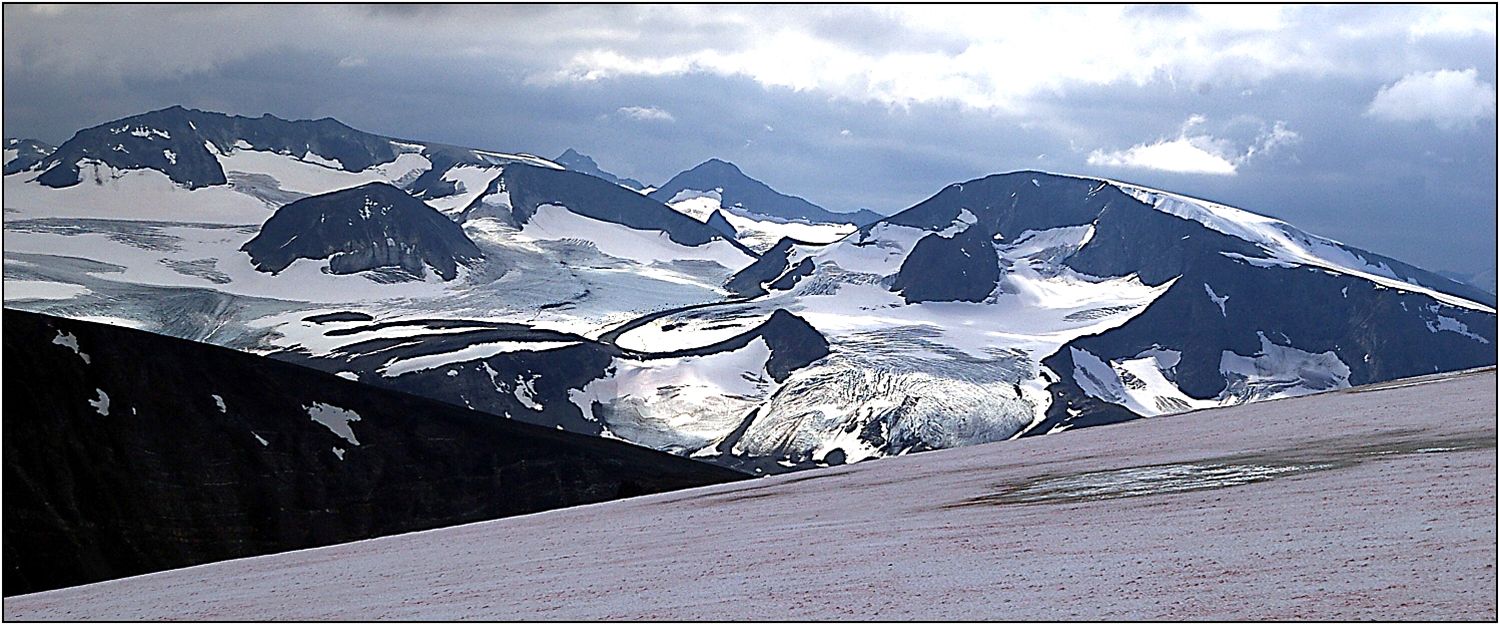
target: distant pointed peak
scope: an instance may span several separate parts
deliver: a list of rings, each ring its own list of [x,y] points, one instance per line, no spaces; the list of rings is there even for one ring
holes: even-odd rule
[[[693,169],[717,169],[730,170],[741,175],[744,175],[738,166],[731,162],[714,157],[707,160]]]
[[[598,165],[593,158],[570,147],[554,160],[562,164],[577,164],[585,167],[597,169]]]

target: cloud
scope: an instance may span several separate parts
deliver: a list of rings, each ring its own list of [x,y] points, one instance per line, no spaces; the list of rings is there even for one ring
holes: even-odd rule
[[[1149,144],[1137,145],[1123,151],[1106,152],[1097,149],[1087,157],[1087,164],[1126,168],[1149,169],[1176,173],[1188,173],[1222,175],[1232,175],[1236,173],[1236,165],[1217,153],[1209,146],[1204,146],[1203,142],[1188,138],[1179,138],[1171,140],[1162,140]]]
[[[1226,83],[1236,91],[1278,76],[1377,76],[1380,81],[1421,69],[1422,55],[1383,54],[1374,59],[1369,51],[1487,38],[1493,48],[1493,7],[1384,6],[1380,7],[1243,6],[1122,7],[1118,6],[625,6],[460,6],[375,8],[343,5],[103,6],[45,16],[30,7],[6,5],[5,70],[57,74],[61,79],[123,81],[205,75],[245,59],[289,49],[339,58],[403,58],[427,63],[476,62],[539,85],[696,74],[749,79],[764,87],[816,92],[839,99],[901,107],[937,102],[1002,113],[1032,112],[1038,100],[1100,86],[1155,84],[1170,89]],[[459,46],[411,46],[393,53],[388,42],[408,40],[414,31],[433,41],[464,41]]]
[[[1247,146],[1237,150],[1232,141],[1194,130],[1207,122],[1206,116],[1194,114],[1185,121],[1177,137],[1170,139],[1163,138],[1150,143],[1137,144],[1125,150],[1107,151],[1098,148],[1087,156],[1086,162],[1091,165],[1135,169],[1144,169],[1175,173],[1218,175],[1236,175],[1240,166],[1259,156],[1300,140],[1299,134],[1286,128],[1285,123],[1277,120],[1269,129],[1263,131]]]
[[[338,61],[337,66],[343,68],[361,67],[367,65],[367,58],[356,56],[345,56]]]
[[[1382,87],[1370,103],[1365,114],[1370,117],[1388,121],[1406,122],[1429,121],[1441,128],[1450,129],[1471,125],[1476,121],[1495,115],[1496,93],[1494,85],[1479,81],[1474,68],[1463,70],[1442,70],[1409,74],[1394,83]]]
[[[616,112],[636,121],[652,121],[675,122],[676,119],[670,112],[654,106],[640,107],[642,106],[627,106],[618,108]]]
[[[845,99],[904,107],[929,103],[956,103],[966,107],[1008,113],[1025,113],[1036,99],[1092,86],[1160,84],[1176,90],[1230,82],[1236,90],[1278,76],[1326,77],[1409,71],[1404,59],[1370,60],[1366,48],[1438,37],[1493,36],[1493,15],[1482,10],[1405,6],[1361,12],[1349,7],[1201,6],[1146,12],[1137,7],[1083,6],[889,6],[868,8],[842,32],[820,27],[826,13],[810,7],[761,7],[743,12],[727,11],[715,18],[734,22],[742,35],[727,41],[691,38],[663,47],[590,46],[573,52],[561,67],[533,76],[538,82],[588,82],[623,77],[705,74],[748,77],[764,86],[802,91],[814,90]],[[656,13],[650,21],[672,22],[671,17]],[[886,42],[885,46],[869,46],[871,40]]]

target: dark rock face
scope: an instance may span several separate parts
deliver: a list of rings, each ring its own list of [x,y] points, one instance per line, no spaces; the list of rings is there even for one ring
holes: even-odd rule
[[[6,384],[27,391],[4,396],[4,517],[5,595],[26,593],[221,560],[324,545],[738,479],[743,474],[621,443],[541,428],[366,385],[254,355],[128,329],[5,310],[4,357],[27,366],[6,369]]]
[[[644,189],[645,185],[638,180],[618,177],[601,169],[594,159],[578,152],[571,148],[569,148],[553,161],[572,171],[590,175],[637,191]]]
[[[723,214],[722,211],[715,210],[704,223],[727,237],[732,238],[737,237],[739,233]]]
[[[864,209],[855,213],[835,213],[818,206],[800,197],[785,195],[746,175],[736,165],[717,159],[711,159],[674,177],[660,188],[650,193],[650,197],[666,203],[683,190],[711,191],[720,188],[721,205],[727,208],[736,207],[757,215],[785,221],[806,221],[816,223],[844,223],[863,225],[880,219],[879,215]]]
[[[443,174],[450,169],[463,161],[457,159],[446,153],[429,153],[428,157],[434,166],[423,172],[416,178],[406,185],[405,191],[414,197],[425,200],[431,200],[451,196],[460,192],[458,185],[455,181],[443,179]]]
[[[802,278],[812,275],[815,270],[815,264],[811,258],[803,258],[798,264],[769,284],[769,288],[773,290],[788,290],[795,286]]]
[[[978,218],[977,228],[992,235],[1001,235],[1003,240],[1012,240],[1023,231],[1089,224],[1107,206],[1115,202],[1136,201],[1117,189],[1097,181],[1057,176],[1039,172],[1022,171],[995,175],[948,186],[932,197],[883,221],[916,228],[941,230],[959,218],[963,210],[968,210]]]
[[[1140,315],[1120,327],[1075,340],[1042,362],[1063,378],[1049,387],[1055,398],[1047,419],[1029,434],[1041,434],[1065,424],[1075,427],[1136,418],[1123,408],[1102,402],[1078,403],[1084,394],[1075,381],[1071,348],[1083,349],[1105,360],[1127,360],[1149,349],[1168,349],[1181,353],[1172,380],[1191,398],[1213,398],[1230,389],[1220,366],[1225,350],[1250,357],[1263,351],[1261,335],[1273,344],[1316,354],[1331,353],[1349,368],[1349,384],[1356,385],[1495,364],[1496,318],[1493,314],[1446,305],[1423,294],[1389,289],[1352,276],[1329,274],[1315,268],[1253,267],[1221,257],[1196,263]],[[1473,337],[1441,327],[1456,327],[1455,320]],[[1304,377],[1318,376],[1325,372],[1300,371]],[[1222,301],[1223,307],[1208,295],[1209,289]]]
[[[373,321],[373,317],[365,313],[349,311],[336,312],[309,316],[303,319],[307,321],[320,324],[325,323],[347,321],[366,322]]]
[[[828,341],[803,318],[779,308],[757,330],[771,348],[772,353],[767,364],[767,370],[777,382],[783,382],[795,371],[830,354]]]
[[[580,215],[637,229],[664,232],[673,241],[682,245],[699,246],[714,240],[724,240],[746,252],[748,256],[756,257],[754,252],[709,226],[680,213],[655,200],[595,177],[575,172],[524,165],[512,165],[506,167],[501,179],[511,199],[512,213],[517,224],[525,224],[542,204],[561,205]]]
[[[3,165],[3,173],[7,175],[28,169],[44,159],[55,151],[55,146],[31,139],[9,138],[5,140],[5,150],[15,150],[16,154],[13,158],[6,160]]]
[[[329,270],[336,274],[345,274],[383,267],[395,267],[417,276],[425,275],[425,267],[430,267],[446,281],[456,277],[458,264],[481,258],[482,254],[458,225],[421,201],[388,184],[371,183],[360,186],[302,199],[282,207],[263,225],[260,233],[242,247],[258,270],[274,274],[283,270],[297,259],[329,259]]]
[[[789,238],[784,237],[771,248],[765,252],[753,263],[731,277],[724,288],[741,297],[753,297],[765,294],[766,290],[762,284],[775,280],[788,271],[791,251],[796,242]]]
[[[326,160],[337,161],[343,170],[358,171],[394,160],[398,153],[389,139],[355,130],[333,119],[287,121],[268,115],[252,118],[188,109],[179,106],[125,118],[80,131],[39,164],[45,170],[36,180],[49,187],[69,187],[82,181],[78,163],[84,160],[98,161],[120,170],[149,168],[163,171],[173,182],[191,189],[226,183],[225,173],[208,145],[225,154],[243,141],[250,149],[296,155],[314,154]]]
[[[945,237],[938,233],[929,234],[918,241],[904,261],[893,284],[908,304],[929,301],[956,301],[983,302],[997,286],[1000,275],[998,254],[990,238],[982,229],[971,227],[951,237]]]

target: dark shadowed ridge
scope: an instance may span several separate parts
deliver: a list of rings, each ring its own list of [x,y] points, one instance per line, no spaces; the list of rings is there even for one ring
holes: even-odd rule
[[[299,259],[329,259],[329,270],[338,275],[384,267],[399,268],[416,276],[423,276],[429,266],[445,280],[455,279],[458,265],[480,258],[482,254],[459,225],[424,203],[401,190],[383,182],[376,182],[294,201],[282,207],[263,225],[259,234],[242,247],[258,270],[277,274]]]
[[[26,366],[7,369],[6,385],[26,391],[4,394],[4,594],[8,596],[224,560],[351,541],[741,479],[744,474],[620,442],[571,434],[345,380],[330,374],[224,348],[124,328],[5,309],[4,358]]]
[[[399,154],[390,139],[357,130],[331,118],[289,121],[267,114],[255,119],[174,106],[82,129],[37,166],[43,170],[36,180],[49,187],[69,187],[82,181],[80,162],[96,161],[120,170],[153,169],[164,172],[173,182],[191,189],[226,183],[225,173],[212,149],[222,154],[247,145],[252,149],[301,156],[311,154],[336,163],[345,171],[361,171],[374,165],[392,162]]]
[[[644,184],[637,180],[626,178],[621,178],[601,169],[593,158],[569,148],[553,161],[570,170],[594,176],[619,185],[638,191],[645,188]]]

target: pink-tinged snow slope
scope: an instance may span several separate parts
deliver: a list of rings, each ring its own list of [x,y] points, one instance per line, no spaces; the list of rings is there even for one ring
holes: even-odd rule
[[[959,619],[1269,619],[1494,620],[1496,616],[1496,374],[1489,369],[1093,428],[1061,435],[934,452],[297,552],[221,563],[6,599],[6,619],[665,619],[680,620]]]

